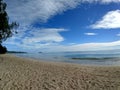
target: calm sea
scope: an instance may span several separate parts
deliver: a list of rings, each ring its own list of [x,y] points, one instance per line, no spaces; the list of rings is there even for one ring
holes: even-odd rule
[[[60,52],[44,53],[25,53],[15,54],[16,56],[30,58],[39,60],[48,61],[59,62],[74,63],[85,65],[107,65],[116,66],[120,66],[120,53],[119,51],[115,52],[117,51],[88,51],[90,52],[85,51],[83,52]]]

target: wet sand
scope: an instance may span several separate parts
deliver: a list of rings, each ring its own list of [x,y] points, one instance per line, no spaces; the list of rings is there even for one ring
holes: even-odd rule
[[[120,90],[120,67],[116,66],[93,66],[85,66],[77,64],[58,63],[54,62],[46,62],[34,60],[30,59],[20,58],[10,55],[0,55],[0,90]]]

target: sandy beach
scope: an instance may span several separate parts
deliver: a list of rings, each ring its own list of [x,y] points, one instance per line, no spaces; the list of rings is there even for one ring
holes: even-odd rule
[[[20,58],[10,55],[0,55],[0,90],[120,90],[120,67],[114,66],[115,67],[109,66],[104,67],[90,66],[84,66],[77,64],[58,63],[50,62],[46,62],[29,59]]]

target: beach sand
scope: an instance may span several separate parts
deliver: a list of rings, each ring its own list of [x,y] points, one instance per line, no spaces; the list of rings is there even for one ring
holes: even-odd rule
[[[108,66],[104,67],[96,66],[85,66],[77,64],[58,63],[52,62],[46,62],[29,59],[20,58],[10,55],[0,55],[0,90],[120,90],[120,67],[116,66]]]

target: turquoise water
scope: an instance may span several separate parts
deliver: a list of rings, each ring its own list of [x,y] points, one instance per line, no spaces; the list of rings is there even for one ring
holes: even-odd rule
[[[62,52],[46,53],[28,53],[14,54],[21,57],[31,58],[39,60],[48,61],[60,62],[73,63],[81,64],[86,65],[109,65],[120,66],[120,54],[119,52],[115,52],[111,51],[113,52],[108,51],[104,52],[106,51],[97,52],[99,51],[96,51],[92,52]]]

